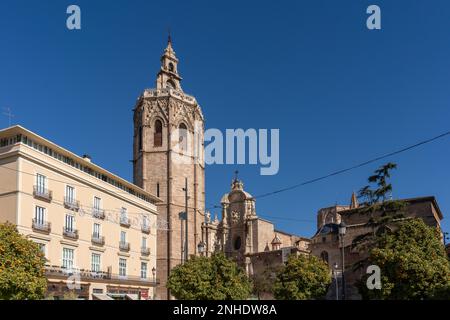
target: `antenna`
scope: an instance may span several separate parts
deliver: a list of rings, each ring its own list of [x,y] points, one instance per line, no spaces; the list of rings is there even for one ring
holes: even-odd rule
[[[4,110],[3,115],[7,116],[8,118],[8,127],[12,126],[11,125],[11,120],[14,116],[15,115],[11,113],[11,109],[8,107],[4,107],[3,110]]]

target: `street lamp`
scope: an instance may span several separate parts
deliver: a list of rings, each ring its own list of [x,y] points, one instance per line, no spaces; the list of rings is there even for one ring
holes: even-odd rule
[[[203,256],[203,253],[204,255],[206,245],[204,241],[200,241],[197,247],[198,247],[198,252],[201,253],[199,254]]]
[[[339,300],[339,296],[338,281],[338,265],[336,261],[333,266],[334,268],[333,272],[335,277],[336,294],[336,300]]]
[[[346,233],[346,224],[342,221],[339,225],[339,237],[341,241],[341,253],[342,273],[342,299],[345,300],[345,292],[346,288],[345,283],[345,274],[344,276],[345,269],[344,250],[344,237]]]

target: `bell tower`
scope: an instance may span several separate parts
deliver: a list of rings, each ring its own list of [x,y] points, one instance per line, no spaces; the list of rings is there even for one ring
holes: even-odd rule
[[[197,254],[197,246],[201,240],[201,225],[204,220],[205,186],[205,177],[203,153],[204,118],[200,107],[194,97],[184,93],[181,87],[181,77],[178,70],[178,60],[173,49],[171,37],[161,57],[161,66],[156,78],[156,89],[146,89],[137,100],[134,110],[133,180],[135,184],[158,196],[163,201],[158,206],[158,227],[151,232],[157,232],[157,255],[156,276],[160,283],[157,289],[157,299],[170,299],[170,294],[166,287],[167,279],[171,269],[184,261],[184,257]]]

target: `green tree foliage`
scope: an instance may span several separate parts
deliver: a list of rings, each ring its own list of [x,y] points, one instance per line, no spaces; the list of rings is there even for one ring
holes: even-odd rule
[[[47,284],[44,272],[45,258],[36,244],[19,234],[15,226],[9,223],[4,224],[0,224],[0,299],[43,299]]]
[[[397,231],[385,233],[377,237],[377,246],[370,251],[369,264],[380,266],[382,288],[378,290],[369,290],[366,285],[368,275],[364,277],[358,285],[359,290],[364,299],[448,299],[450,291],[450,265],[438,232],[435,228],[429,227],[420,219],[410,219],[400,223]]]
[[[365,225],[369,231],[354,238],[352,242],[352,249],[356,248],[361,252],[366,252],[376,244],[377,236],[392,230],[393,225],[405,217],[404,212],[406,205],[405,201],[391,200],[389,199],[392,192],[392,184],[387,182],[391,175],[391,171],[397,168],[396,163],[388,163],[375,170],[373,175],[368,178],[368,182],[375,185],[374,189],[369,185],[365,186],[359,191],[358,198],[363,200],[358,210],[359,214],[367,216],[367,221]],[[354,269],[362,268],[367,263],[367,259],[363,259],[354,265]]]
[[[185,263],[177,266],[173,268],[169,277],[167,286],[176,298],[182,300],[238,300],[248,298],[251,292],[252,286],[250,281],[243,270],[233,261],[225,257],[223,253],[218,253],[208,257],[201,257],[193,256]]]
[[[259,299],[263,298],[267,296],[271,296],[273,293],[273,289],[276,278],[276,275],[280,268],[274,267],[267,265],[263,270],[252,275],[251,279],[253,284],[253,292],[256,296]]]
[[[274,287],[274,295],[276,299],[285,300],[295,300],[316,299],[320,299],[324,297],[331,282],[331,275],[327,264],[318,258],[314,256],[298,255],[300,256],[290,255],[286,264],[277,275],[277,278]]]

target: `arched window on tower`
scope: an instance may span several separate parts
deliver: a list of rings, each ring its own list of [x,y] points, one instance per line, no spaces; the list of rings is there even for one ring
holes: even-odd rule
[[[166,85],[167,88],[176,89],[176,87],[175,83],[171,80],[167,80]]]
[[[187,149],[187,143],[188,133],[186,125],[183,123],[182,122],[179,126],[179,141],[180,151],[186,151]]]
[[[169,63],[168,68],[169,66],[169,71],[172,72],[174,72],[174,67],[173,63]]]
[[[138,138],[138,151],[141,151],[143,146],[143,131],[142,126],[139,127]]]
[[[328,264],[329,263],[328,258],[328,252],[326,251],[322,251],[320,257],[321,255],[321,258],[324,262]]]
[[[159,147],[162,146],[162,123],[160,120],[156,120],[155,122],[154,131],[154,145],[155,147]]]

